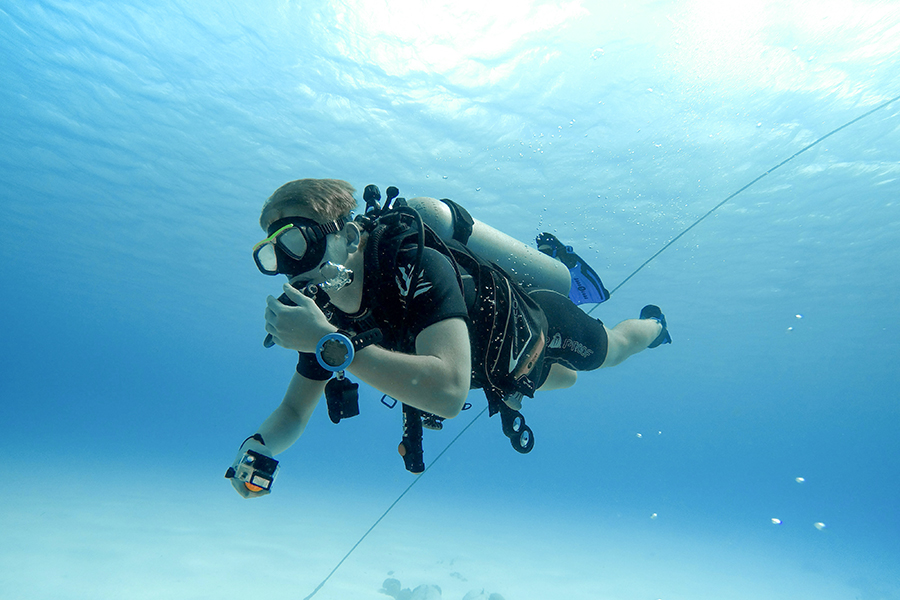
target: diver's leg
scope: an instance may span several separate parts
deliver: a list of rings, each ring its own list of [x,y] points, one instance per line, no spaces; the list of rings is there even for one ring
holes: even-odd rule
[[[554,291],[546,290],[534,290],[528,294],[542,309],[547,319],[548,325],[547,342],[545,359],[555,366],[565,367],[571,371],[586,371],[598,368],[606,358],[607,331],[601,321],[592,318],[579,308],[567,297]]]
[[[662,332],[662,324],[654,319],[629,319],[620,323],[611,329],[607,328],[607,334],[608,344],[606,358],[600,368],[614,367],[629,357],[649,347]]]
[[[545,391],[568,388],[575,384],[577,377],[577,372],[558,363],[551,366],[548,376],[538,390]]]

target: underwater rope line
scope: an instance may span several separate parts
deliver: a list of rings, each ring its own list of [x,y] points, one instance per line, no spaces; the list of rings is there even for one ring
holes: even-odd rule
[[[610,296],[656,258],[692,229],[722,206],[747,189],[768,175],[786,164],[801,154],[812,148],[831,136],[895,102],[900,99],[898,95],[824,135],[765,172],[720,202],[673,238],[610,291]],[[461,430],[431,462],[422,473],[417,476],[361,537],[337,564],[334,568],[325,578],[304,600],[310,600],[325,584],[355,550],[374,529],[391,511],[410,490],[453,445],[487,410],[487,405]],[[597,304],[586,313],[590,314],[599,304]]]
[[[700,217],[671,240],[642,264],[610,291],[610,296],[651,262],[697,225],[725,204],[768,175],[786,164],[801,154],[812,148],[831,136],[899,100],[900,94],[822,136],[778,164],[766,171],[720,202]],[[589,314],[600,305],[598,304],[586,312]]]
[[[476,420],[486,412],[488,407],[486,405],[447,445],[430,463],[421,474],[417,475],[414,479],[396,499],[361,537],[325,578],[304,600],[310,600],[324,585],[352,553],[362,542],[399,502],[410,490],[431,468],[436,463]]]

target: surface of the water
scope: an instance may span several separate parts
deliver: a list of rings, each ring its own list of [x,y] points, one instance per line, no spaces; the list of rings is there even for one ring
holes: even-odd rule
[[[8,467],[0,495],[0,586],[10,598],[227,598],[247,596],[250,578],[265,581],[267,598],[305,597],[411,481],[395,452],[401,418],[364,390],[363,416],[335,427],[319,411],[301,441],[284,454],[276,493],[260,501],[242,502],[221,477],[238,445],[279,402],[294,365],[290,351],[262,348],[264,302],[282,283],[259,275],[250,258],[261,203],[280,184],[299,177],[340,177],[356,185],[397,185],[404,194],[455,198],[476,217],[528,243],[543,230],[553,231],[587,257],[611,289],[710,208],[817,139],[899,94],[900,13],[895,2],[697,2],[591,3],[284,2],[244,5],[171,1],[152,4],[0,1],[0,282],[0,441]],[[675,341],[612,370],[583,374],[577,387],[525,402],[538,442],[528,457],[512,452],[495,419],[480,418],[374,531],[316,597],[387,598],[378,591],[388,576],[408,587],[439,585],[444,599],[458,600],[473,590],[507,598],[900,598],[898,391],[900,260],[900,100],[843,129],[743,191],[660,255],[592,314],[611,324],[635,316],[645,303],[662,305]],[[433,457],[475,416],[472,410],[426,438],[426,458]]]

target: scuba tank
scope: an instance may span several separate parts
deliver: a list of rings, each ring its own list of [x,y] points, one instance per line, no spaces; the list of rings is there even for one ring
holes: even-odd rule
[[[471,217],[463,210],[461,215],[456,204],[428,197],[417,197],[407,200],[407,205],[417,211],[424,222],[445,241],[455,239],[463,243],[476,254],[500,267],[515,278],[520,285],[528,290],[545,289],[556,291],[567,297],[571,286],[571,276],[568,268],[561,262]],[[460,229],[464,229],[469,233],[467,239],[460,239]]]

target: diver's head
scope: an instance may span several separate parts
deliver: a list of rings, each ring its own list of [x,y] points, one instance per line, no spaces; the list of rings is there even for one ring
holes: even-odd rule
[[[342,217],[348,218],[358,203],[353,196],[355,189],[346,181],[335,179],[301,179],[286,183],[277,189],[266,201],[262,209],[259,222],[263,230],[268,230],[270,224],[287,216],[303,216],[321,222],[334,221]]]
[[[344,181],[304,179],[290,182],[277,190],[264,205],[259,223],[269,235],[254,247],[253,256],[260,271],[268,275],[285,274],[292,283],[322,283],[329,277],[321,272],[326,264],[345,266],[349,257],[361,248],[361,231],[357,224],[350,220],[350,211],[357,204],[352,195],[354,188]]]

